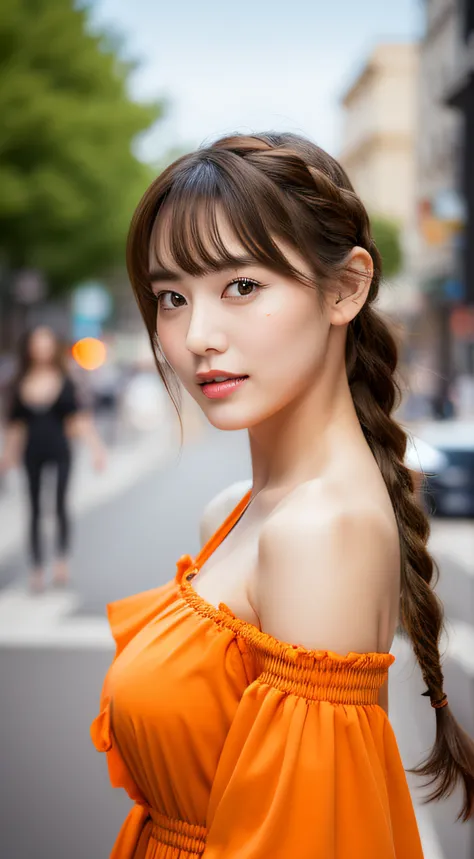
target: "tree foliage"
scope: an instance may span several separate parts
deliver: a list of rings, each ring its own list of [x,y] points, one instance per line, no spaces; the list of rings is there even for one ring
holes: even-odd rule
[[[394,221],[378,215],[371,215],[372,235],[382,258],[383,268],[383,275],[387,278],[394,277],[401,269],[403,262],[403,255],[400,237],[400,230],[398,224]]]
[[[161,103],[137,104],[127,94],[128,79],[133,66],[121,60],[112,36],[93,34],[88,27],[87,11],[70,0],[3,0],[0,20],[0,117],[0,261],[7,271],[25,267],[41,269],[54,292],[64,290],[82,278],[103,273],[123,259],[125,236],[132,211],[150,179],[149,169],[133,155],[133,146],[138,135],[147,129],[162,115]]]

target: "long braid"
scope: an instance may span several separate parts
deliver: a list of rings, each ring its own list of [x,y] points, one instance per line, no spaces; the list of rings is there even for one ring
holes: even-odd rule
[[[439,571],[426,547],[430,531],[429,519],[414,495],[412,475],[404,463],[407,440],[406,433],[391,416],[392,409],[400,401],[400,389],[394,377],[397,364],[397,345],[387,325],[371,305],[378,292],[381,267],[380,256],[368,232],[368,220],[363,212],[359,221],[363,226],[358,242],[370,252],[374,265],[374,276],[368,301],[349,325],[346,352],[348,378],[357,414],[367,441],[379,466],[390,496],[398,524],[402,551],[400,618],[402,628],[409,636],[427,688],[425,695],[429,696],[433,705],[443,701],[443,674],[440,661],[439,642],[443,627],[443,606],[432,587],[433,573]],[[474,791],[474,743],[456,721],[449,706],[436,707],[436,738],[433,748],[425,760],[410,771],[429,778],[428,784],[436,784],[428,800],[436,800],[451,794],[458,780],[462,781],[464,789],[464,802],[459,816],[465,821],[472,815]]]

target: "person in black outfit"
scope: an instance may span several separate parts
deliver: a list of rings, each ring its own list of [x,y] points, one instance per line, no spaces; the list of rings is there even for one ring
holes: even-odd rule
[[[0,465],[3,470],[17,464],[21,455],[26,472],[30,503],[30,550],[33,567],[31,584],[34,591],[42,590],[44,585],[44,561],[40,529],[40,507],[42,478],[46,467],[54,465],[57,473],[56,497],[57,537],[56,545],[57,555],[53,577],[53,584],[65,584],[68,578],[67,559],[70,546],[70,527],[67,503],[67,492],[71,468],[71,449],[69,437],[75,434],[82,435],[92,448],[95,468],[100,469],[105,465],[105,450],[89,415],[80,405],[74,383],[67,373],[62,347],[52,330],[41,325],[25,335],[20,351],[19,370],[12,386],[7,417],[7,429],[4,453]]]

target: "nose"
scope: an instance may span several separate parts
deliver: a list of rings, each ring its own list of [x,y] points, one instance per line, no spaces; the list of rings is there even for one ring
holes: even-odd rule
[[[194,305],[186,339],[186,346],[189,351],[198,355],[204,355],[207,351],[212,350],[219,352],[224,352],[227,348],[227,336],[224,331],[216,316],[203,306],[199,308]]]

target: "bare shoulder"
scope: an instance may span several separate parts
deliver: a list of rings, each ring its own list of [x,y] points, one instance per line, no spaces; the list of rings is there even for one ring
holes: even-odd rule
[[[352,652],[374,652],[380,649],[380,618],[387,604],[387,591],[397,594],[400,562],[398,535],[395,521],[373,503],[338,500],[337,493],[329,494],[317,481],[311,481],[291,494],[267,521],[260,532],[256,600],[262,630],[283,641],[300,644],[309,649],[331,650],[342,655]]]
[[[235,482],[219,492],[207,503],[203,511],[200,522],[200,538],[201,546],[205,545],[222,523],[237,505],[252,485],[251,479]]]

